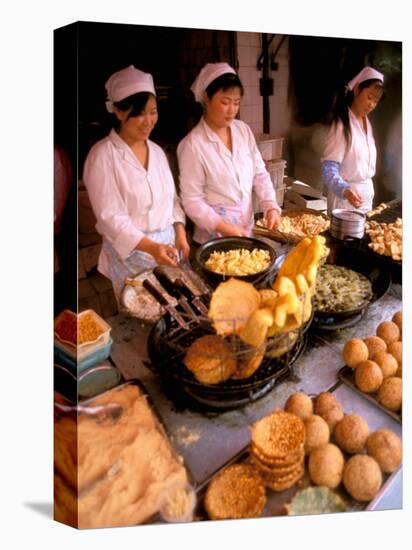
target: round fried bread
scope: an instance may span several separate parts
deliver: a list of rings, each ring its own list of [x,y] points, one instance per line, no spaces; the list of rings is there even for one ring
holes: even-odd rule
[[[358,454],[351,457],[346,464],[343,473],[343,483],[347,491],[355,500],[362,501],[369,501],[376,496],[382,484],[382,474],[379,466],[375,459],[367,455],[362,455]]]
[[[300,449],[304,445],[305,437],[305,430],[303,420],[294,414],[282,411],[276,411],[258,421],[252,426],[251,433],[251,437],[252,441],[257,448],[262,451],[262,454],[270,458],[282,458]]]
[[[314,449],[329,442],[330,436],[330,432],[329,427],[327,423],[321,416],[313,414],[305,420],[305,432],[306,436],[305,443],[305,450],[306,454],[310,454]]]
[[[333,489],[337,487],[341,481],[344,465],[344,458],[342,452],[335,444],[328,443],[313,450],[309,457],[308,467],[311,480],[316,485],[330,487],[328,488]]]
[[[291,487],[303,477],[305,471],[304,466],[304,462],[302,465],[293,476],[290,476],[286,478],[280,479],[274,479],[269,476],[264,475],[264,481],[267,486],[271,489],[276,492],[280,492],[285,490]]]
[[[368,359],[369,352],[367,345],[360,339],[354,338],[347,341],[344,346],[342,354],[346,364],[347,365],[352,368],[355,368],[357,364]]]
[[[391,342],[398,341],[400,337],[400,331],[398,326],[395,322],[391,321],[385,321],[380,323],[377,329],[376,333],[379,337],[383,339],[387,345]]]
[[[209,317],[212,321],[216,333],[221,336],[233,334],[238,334],[246,325],[249,318],[260,306],[260,294],[251,283],[232,278],[227,281],[220,283],[213,293],[210,304],[209,311]]]
[[[271,465],[270,466],[260,461],[255,455],[250,455],[250,462],[262,473],[268,475],[272,475],[279,478],[284,477],[288,475],[293,475],[301,467],[304,462],[304,455],[295,463],[290,465],[285,466]]]
[[[388,429],[381,429],[372,433],[368,438],[366,443],[367,453],[375,459],[384,473],[392,473],[399,467],[402,461],[402,443],[400,438],[392,431]]]
[[[288,454],[281,457],[275,458],[269,457],[262,453],[260,449],[252,442],[250,446],[250,450],[253,455],[264,465],[270,468],[273,467],[285,467],[292,466],[298,463],[304,456],[304,447],[305,446],[301,445],[298,450]]]
[[[216,384],[228,379],[236,369],[237,361],[230,344],[220,337],[216,335],[206,335],[194,341],[187,351],[183,361],[185,365],[194,375],[200,382],[207,384]]]
[[[292,413],[298,416],[304,420],[313,414],[313,403],[310,397],[306,394],[302,392],[297,392],[291,395],[290,395],[285,404],[284,408],[286,412]]]
[[[398,341],[394,342],[391,342],[388,346],[388,353],[390,353],[396,360],[398,364],[398,365],[402,365],[402,341]]]
[[[371,336],[364,338],[363,342],[367,345],[368,349],[369,355],[368,359],[373,359],[374,354],[378,352],[379,351],[387,351],[387,346],[384,340],[378,336]]]
[[[393,315],[392,320],[398,327],[400,331],[400,338],[402,335],[402,311],[398,311]]]
[[[381,385],[383,380],[383,374],[378,364],[371,360],[368,360],[363,362],[358,365],[355,371],[355,383],[358,388],[362,391],[366,393],[371,393],[377,391]]]
[[[367,438],[369,434],[369,428],[367,423],[361,416],[353,414],[348,414],[340,421],[335,425],[334,435],[336,442],[341,449],[351,454],[359,453],[362,452],[365,446]]]
[[[259,517],[265,505],[266,501],[265,485],[263,479],[252,466],[245,464],[234,464],[227,467],[212,480],[207,489],[205,499],[205,507],[210,519],[214,520],[221,519],[229,519],[252,518]]]
[[[397,371],[398,367],[398,363],[395,357],[389,352],[380,352],[376,353],[373,360],[377,363],[381,370],[384,378],[395,375]],[[394,344],[398,344],[400,342],[394,342]],[[389,351],[389,345],[388,348]]]
[[[338,421],[342,419],[344,415],[343,410],[341,405],[335,396],[330,392],[321,392],[317,397],[315,401],[315,405],[314,410],[315,414],[321,416],[327,423],[329,427],[331,434],[335,426]]]
[[[379,402],[385,407],[392,411],[396,412],[400,410],[402,405],[402,378],[392,376],[383,380],[382,384],[379,389],[377,397]]]

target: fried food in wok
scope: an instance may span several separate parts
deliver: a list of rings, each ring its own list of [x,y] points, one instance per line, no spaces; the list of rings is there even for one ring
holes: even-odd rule
[[[249,318],[260,306],[261,299],[258,291],[249,283],[232,278],[227,281],[219,284],[212,296],[209,309],[209,317],[217,334],[221,336],[232,334],[238,334],[246,325]]]

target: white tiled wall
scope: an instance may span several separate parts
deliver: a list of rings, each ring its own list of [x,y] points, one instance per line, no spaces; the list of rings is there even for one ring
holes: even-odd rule
[[[239,75],[244,87],[244,95],[242,101],[240,113],[241,119],[245,121],[251,128],[253,132],[258,133],[262,132],[263,123],[262,100],[259,91],[259,85],[260,71],[258,71],[256,65],[261,51],[260,38],[260,34],[252,32],[237,32],[237,50],[239,65]]]

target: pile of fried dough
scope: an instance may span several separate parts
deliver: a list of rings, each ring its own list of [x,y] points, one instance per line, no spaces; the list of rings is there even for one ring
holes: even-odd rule
[[[221,283],[213,293],[209,309],[209,315],[215,334],[201,337],[189,347],[183,360],[185,365],[201,383],[216,384],[231,378],[236,379],[250,378],[259,367],[265,355],[272,357],[278,357],[289,350],[297,338],[297,330],[309,320],[312,312],[312,301],[318,268],[328,253],[324,237],[304,238],[287,256],[271,288],[258,290],[250,283],[233,278]],[[230,346],[234,335],[247,350],[240,354]]]
[[[388,256],[397,261],[402,261],[402,242],[403,226],[401,218],[397,218],[394,223],[379,223],[375,221],[371,221],[367,222],[366,231],[372,241],[368,245],[373,251],[381,255]]]
[[[267,338],[278,334],[287,332],[297,329],[308,320],[311,314],[311,299],[319,265],[327,255],[328,250],[325,244],[325,238],[321,236],[316,236],[312,238],[305,238],[288,254],[271,289],[256,290],[252,284],[234,279],[221,283],[216,289],[212,296],[209,311],[209,315],[216,333],[220,336],[235,334],[244,342],[253,347],[258,347],[264,344]]]

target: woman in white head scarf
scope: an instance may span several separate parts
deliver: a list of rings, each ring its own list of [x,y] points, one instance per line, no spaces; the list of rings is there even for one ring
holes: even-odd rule
[[[326,145],[323,153],[321,170],[322,178],[328,190],[328,211],[338,208],[358,209],[364,212],[371,211],[373,203],[374,191],[372,178],[375,174],[376,164],[376,147],[370,122],[368,116],[377,106],[383,94],[384,75],[371,67],[364,67],[346,86],[345,94],[338,100],[326,141]]]
[[[158,119],[156,95],[152,76],[130,66],[113,74],[106,82],[107,99],[106,108],[116,117],[117,129],[112,129],[108,136],[96,143],[91,149],[86,159],[83,177],[97,222],[96,229],[104,238],[98,264],[98,270],[111,280],[118,301],[126,278],[158,264],[176,265],[179,252],[186,259],[189,252],[185,229],[185,217],[176,194],[173,177],[165,154],[161,148],[148,138]]]
[[[209,63],[204,66],[195,80],[191,88],[197,101],[203,104],[204,114],[197,126],[180,142],[177,150],[180,176],[180,189],[183,206],[187,214],[195,223],[194,242],[201,243],[218,236],[245,236],[251,233],[254,222],[252,191],[255,191],[269,228],[275,228],[280,220],[280,209],[277,204],[274,189],[252,132],[248,125],[236,118],[239,110],[243,87],[234,69],[226,63]]]

